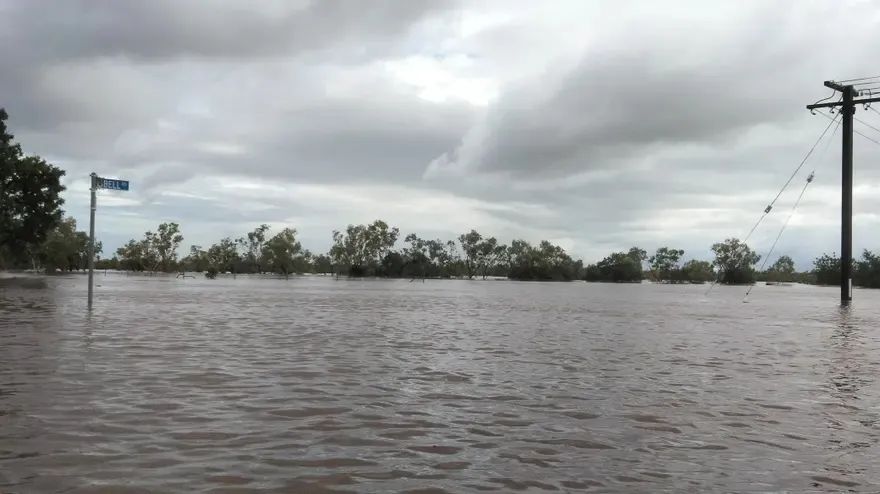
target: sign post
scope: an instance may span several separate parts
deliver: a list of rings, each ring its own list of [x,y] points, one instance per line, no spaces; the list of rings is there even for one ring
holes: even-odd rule
[[[96,202],[96,190],[100,188],[125,191],[129,191],[129,182],[124,180],[110,179],[99,177],[94,172],[90,174],[90,221],[88,274],[88,309],[91,310],[93,305],[94,268],[95,248],[95,224]]]

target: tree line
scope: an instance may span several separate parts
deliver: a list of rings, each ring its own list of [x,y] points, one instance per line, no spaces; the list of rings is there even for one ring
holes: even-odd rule
[[[413,232],[400,239],[400,230],[379,219],[367,225],[350,225],[333,233],[329,252],[315,254],[301,246],[295,229],[286,228],[274,233],[266,223],[237,238],[227,237],[206,248],[194,244],[182,259],[178,253],[184,238],[178,223],[167,222],[118,248],[112,257],[100,259],[104,247],[96,241],[97,268],[157,272],[190,271],[213,277],[220,273],[273,273],[287,277],[297,273],[318,273],[357,277],[466,278],[508,277],[515,280],[637,282],[647,279],[664,283],[701,283],[712,281],[728,284],[752,283],[756,281],[838,284],[841,260],[833,254],[817,258],[811,271],[798,273],[790,256],[781,256],[764,272],[754,269],[761,257],[735,237],[712,245],[713,261],[691,259],[683,263],[684,250],[661,246],[651,255],[638,247],[611,253],[593,265],[572,258],[563,248],[546,240],[534,245],[524,240],[514,240],[508,245],[472,229],[453,240],[423,239]],[[84,270],[88,264],[88,235],[78,229],[74,218],[64,217],[61,179],[66,172],[37,156],[25,155],[6,128],[7,113],[0,107],[0,269],[43,269],[48,272]],[[880,288],[880,256],[866,250],[853,264],[854,286]]]
[[[220,273],[272,273],[288,277],[293,274],[315,273],[355,277],[439,278],[473,278],[504,277],[516,280],[621,282],[639,283],[646,280],[662,283],[697,283],[748,284],[760,281],[790,283],[837,284],[839,279],[839,258],[825,255],[814,260],[814,270],[798,273],[791,257],[782,254],[767,270],[759,271],[755,267],[762,258],[741,240],[730,238],[712,245],[713,261],[692,259],[682,262],[685,250],[661,246],[651,255],[639,247],[610,254],[597,263],[584,266],[583,261],[572,259],[563,248],[545,240],[535,245],[523,240],[514,240],[508,245],[474,230],[461,234],[454,240],[424,239],[413,233],[404,237],[402,246],[396,249],[400,236],[399,229],[379,220],[365,225],[353,225],[332,233],[332,245],[327,253],[317,254],[302,248],[295,229],[285,228],[273,235],[269,226],[264,224],[237,238],[226,237],[206,249],[197,245],[191,246],[188,255],[179,259],[176,253],[183,239],[177,223],[160,224],[156,233],[146,232],[142,241],[133,240],[119,249],[113,258],[99,261],[100,268],[140,271],[186,271],[203,272],[211,278]],[[880,257],[865,250],[862,260],[854,264],[854,285],[880,287]]]
[[[275,233],[266,223],[237,238],[227,237],[208,247],[192,244],[187,255],[179,259],[177,253],[184,238],[177,223],[161,223],[155,232],[148,231],[140,241],[133,239],[118,249],[112,258],[99,260],[96,265],[99,269],[118,269],[135,271],[204,272],[210,278],[219,273],[256,274],[272,273],[288,277],[293,274],[316,273],[355,277],[453,278],[487,278],[491,276],[501,276],[516,279],[566,281],[583,279],[584,263],[572,259],[563,248],[545,240],[534,246],[525,240],[515,240],[509,245],[502,244],[494,237],[485,236],[474,230],[460,235],[456,240],[424,239],[413,233],[402,238],[402,246],[396,248],[401,238],[399,228],[389,226],[383,219],[364,225],[348,225],[345,229],[332,232],[332,243],[328,252],[316,254],[302,247],[295,229],[285,228]]]

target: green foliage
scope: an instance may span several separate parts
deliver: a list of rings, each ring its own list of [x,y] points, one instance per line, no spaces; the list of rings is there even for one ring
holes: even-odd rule
[[[853,284],[858,286],[870,288],[880,288],[880,257],[867,250],[863,250],[862,259],[856,262],[853,279]]]
[[[707,282],[714,280],[715,276],[711,263],[707,261],[691,260],[683,264],[679,271],[680,275],[680,280],[684,281],[700,283]]]
[[[463,263],[467,277],[471,279],[476,275],[481,275],[484,279],[495,270],[499,263],[507,257],[507,249],[502,245],[500,245],[495,237],[491,237],[485,238],[475,230],[471,230],[470,232],[460,235],[458,239],[464,253]]]
[[[116,256],[108,259],[95,259],[95,270],[116,270],[120,269],[119,260]]]
[[[82,270],[88,268],[89,238],[87,233],[76,230],[76,221],[72,218],[65,218],[49,233],[40,250],[39,257],[48,274],[57,270],[65,271]],[[102,251],[102,244],[96,241],[95,252],[96,256]]]
[[[587,266],[585,278],[589,281],[622,282],[631,282],[640,283],[643,277],[642,262],[648,257],[645,251],[636,247],[632,247],[628,252],[619,252],[613,253],[595,265]]]
[[[370,225],[349,225],[344,233],[337,231],[333,232],[333,245],[330,251],[330,256],[338,270],[352,276],[369,276],[377,274],[380,263],[395,244],[400,231],[396,228],[390,228],[383,220],[376,220]]]
[[[509,278],[518,280],[569,281],[581,278],[583,274],[583,265],[581,261],[574,261],[562,248],[547,241],[542,241],[536,248],[523,240],[514,240],[506,251],[509,258]],[[498,250],[496,245],[492,250]]]
[[[325,274],[329,274],[333,272],[333,265],[331,259],[328,255],[320,254],[319,255],[312,257],[312,271],[316,273]]]
[[[190,248],[190,252],[188,256],[184,257],[181,261],[180,266],[183,271],[205,272],[211,265],[207,251],[203,250],[201,246],[197,245],[192,245]]]
[[[177,250],[183,239],[177,223],[161,223],[158,228],[156,233],[146,231],[143,239],[139,241],[133,239],[116,251],[121,269],[136,271],[155,271],[159,270],[167,272],[177,269]]]
[[[180,234],[179,225],[173,222],[160,224],[156,233],[146,232],[145,237],[155,255],[157,264],[155,270],[166,271],[170,271],[175,268],[178,255],[177,250],[184,237]]]
[[[777,260],[767,271],[766,276],[766,281],[777,282],[791,282],[795,281],[795,269],[794,262],[788,255],[782,255]]]
[[[147,239],[139,241],[132,239],[128,243],[117,249],[116,254],[119,260],[120,269],[141,272],[153,268],[156,264],[156,258],[153,253],[151,245]]]
[[[206,252],[206,257],[209,265],[215,268],[220,272],[235,272],[235,268],[240,259],[236,242],[227,237],[222,239],[216,244],[212,245]]]
[[[648,260],[651,266],[652,273],[656,281],[676,281],[676,278],[680,278],[678,263],[681,258],[684,254],[684,251],[679,249],[672,249],[668,247],[660,247],[652,257]]]
[[[760,260],[760,256],[750,249],[748,245],[735,238],[729,238],[723,242],[717,243],[712,246],[712,250],[715,255],[714,265],[719,268],[720,276],[719,282],[726,284],[740,284],[751,283],[755,281],[755,276],[754,265]]]
[[[296,229],[286,228],[265,242],[263,249],[262,256],[265,266],[273,272],[284,275],[286,277],[297,271],[297,266],[303,266],[302,260],[303,256],[300,242],[296,238]]]
[[[30,257],[38,250],[49,234],[61,221],[63,212],[60,207],[64,202],[60,195],[65,188],[61,185],[60,181],[65,172],[36,156],[24,156],[19,145],[13,142],[13,135],[9,134],[5,122],[8,116],[4,109],[0,108],[0,260],[13,267],[27,263]]]
[[[820,257],[814,260],[814,267],[813,271],[817,284],[822,285],[835,285],[840,283],[841,275],[841,259],[832,252],[832,255],[824,254]]]
[[[262,224],[251,232],[248,232],[245,236],[238,239],[237,241],[244,251],[243,259],[252,266],[252,272],[261,273],[263,270],[262,266],[263,262],[262,254],[266,240],[266,236],[270,228],[268,224]]]

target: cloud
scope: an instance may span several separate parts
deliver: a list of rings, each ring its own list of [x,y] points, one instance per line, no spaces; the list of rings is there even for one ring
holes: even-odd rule
[[[77,0],[60,3],[38,0],[10,3],[3,9],[6,37],[20,41],[18,59],[26,63],[36,58],[66,62],[81,58],[118,57],[149,61],[181,57],[231,58],[286,57],[311,50],[338,49],[349,55],[361,56],[396,48],[398,37],[426,15],[448,9],[451,5],[443,0],[412,0],[405,2],[379,0],[366,4],[341,0],[313,1],[294,0],[258,2],[220,1],[209,4],[193,1],[159,0],[148,2],[103,0]]]
[[[451,238],[473,227],[504,240],[553,238],[589,262],[635,243],[649,249],[671,244],[703,258],[712,242],[745,233],[828,122],[805,111],[804,105],[827,95],[821,80],[869,75],[866,64],[877,47],[880,16],[871,2],[680,2],[676,3],[487,1],[478,3],[421,1],[219,2],[209,5],[193,1],[55,3],[38,0],[0,3],[0,44],[16,48],[0,59],[0,104],[10,111],[10,125],[27,151],[39,154],[68,170],[67,210],[83,223],[89,215],[85,177],[92,171],[132,180],[132,190],[123,197],[105,194],[100,198],[98,231],[108,248],[168,220],[180,222],[189,243],[209,244],[224,236],[238,236],[261,223],[299,227],[307,248],[325,250],[332,229],[381,217],[409,232]],[[769,247],[808,171],[815,167],[818,175],[780,244],[804,266],[814,254],[835,250],[839,175],[839,133],[830,148],[823,143],[751,242],[760,250]],[[880,247],[874,212],[880,198],[880,170],[867,164],[880,157],[880,146],[856,135],[856,247]],[[880,128],[880,115],[859,111],[859,118]],[[880,139],[880,134],[858,122],[856,128]]]

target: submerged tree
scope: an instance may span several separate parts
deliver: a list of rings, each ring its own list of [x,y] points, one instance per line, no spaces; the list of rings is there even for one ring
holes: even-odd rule
[[[172,223],[163,223],[159,225],[156,233],[148,232],[144,235],[155,252],[157,259],[157,265],[155,269],[166,272],[175,269],[178,256],[177,251],[183,239],[178,223],[170,222]]]
[[[640,283],[643,277],[642,263],[647,257],[646,251],[637,247],[633,247],[627,252],[617,252],[611,254],[596,264],[588,266],[586,272],[586,281],[624,282],[633,283]]]
[[[737,284],[750,283],[754,282],[755,277],[754,266],[761,258],[758,254],[751,250],[748,245],[736,238],[729,238],[722,242],[713,244],[712,249],[715,255],[714,265],[718,267],[720,276],[719,282],[727,284]]]
[[[49,233],[46,240],[42,245],[40,252],[40,259],[48,274],[56,270],[68,271],[88,269],[89,237],[85,232],[76,230],[76,221],[72,218],[65,218]],[[102,249],[102,242],[95,242],[95,255],[101,254]]]
[[[266,236],[270,228],[268,224],[262,224],[251,232],[247,233],[245,237],[241,237],[237,241],[244,251],[244,260],[252,266],[252,272],[261,273],[263,269],[262,265],[263,261],[262,255],[264,246],[266,241]]]
[[[156,233],[149,231],[145,232],[143,240],[137,241],[132,239],[125,245],[117,249],[116,253],[121,269],[137,271],[171,271],[177,269],[178,247],[183,240],[178,223],[160,223]]]
[[[695,260],[689,260],[683,264],[680,270],[680,276],[683,281],[686,281],[700,283],[711,281],[716,277],[711,263],[707,261]]]
[[[795,270],[794,261],[788,255],[781,255],[767,271],[767,280],[775,282],[790,282],[794,280]]]
[[[680,277],[678,272],[678,262],[684,254],[684,250],[676,249],[672,249],[668,247],[661,247],[656,250],[655,254],[648,259],[651,266],[651,270],[656,280],[661,282],[666,281],[672,281]]]
[[[509,258],[509,278],[519,280],[568,281],[582,277],[583,265],[581,261],[574,261],[565,251],[562,247],[553,244],[548,241],[542,241],[536,248],[523,240],[513,240],[507,251]]]
[[[855,263],[854,278],[853,282],[855,285],[870,288],[880,288],[880,256],[876,255],[868,250],[864,250],[861,259]]]
[[[507,255],[507,249],[504,245],[500,245],[495,237],[484,237],[475,230],[471,230],[470,232],[460,235],[458,239],[464,254],[463,261],[466,276],[470,279],[477,275],[481,275],[485,279]]]
[[[190,253],[181,260],[182,269],[186,271],[203,272],[207,270],[211,267],[211,263],[208,257],[208,253],[200,245],[192,245],[190,248]]]
[[[288,278],[290,274],[294,273],[299,262],[303,258],[301,244],[296,238],[296,229],[286,228],[268,240],[263,247],[262,256],[266,267],[276,273],[281,274]]]
[[[832,255],[824,254],[820,257],[814,260],[814,268],[813,272],[816,278],[816,283],[823,285],[834,285],[840,283],[841,275],[841,260],[834,252]]]
[[[344,270],[351,276],[367,276],[376,274],[379,265],[397,241],[399,230],[395,228],[390,228],[383,220],[377,220],[368,225],[349,225],[344,233],[339,231],[333,231],[333,245],[330,251],[330,256],[337,268]]]
[[[208,261],[209,266],[214,268],[219,273],[224,273],[228,272],[235,273],[235,267],[238,263],[240,259],[236,242],[231,237],[226,237],[209,247],[206,253],[206,257]]]

